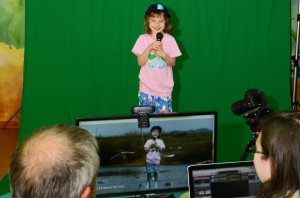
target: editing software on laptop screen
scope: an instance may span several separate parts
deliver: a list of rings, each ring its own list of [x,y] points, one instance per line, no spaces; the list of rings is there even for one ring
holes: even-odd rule
[[[192,165],[188,167],[189,189],[190,197],[199,198],[216,198],[249,197],[255,197],[258,195],[259,187],[261,183],[257,175],[252,161],[244,161],[240,162],[221,163],[198,165]]]

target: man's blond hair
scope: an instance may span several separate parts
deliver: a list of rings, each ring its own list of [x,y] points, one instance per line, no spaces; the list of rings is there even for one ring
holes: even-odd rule
[[[87,131],[76,126],[63,124],[58,124],[44,127],[38,130],[25,139],[23,143],[19,145],[13,155],[10,167],[11,193],[13,198],[26,197],[44,198],[45,197],[63,197],[78,198],[85,187],[88,186],[94,187],[95,179],[99,166],[100,161],[98,153],[98,144],[96,139]]]

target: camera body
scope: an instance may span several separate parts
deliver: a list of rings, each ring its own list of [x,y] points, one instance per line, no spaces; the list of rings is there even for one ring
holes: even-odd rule
[[[246,118],[246,122],[250,127],[251,131],[259,132],[261,130],[260,128],[260,124],[261,120],[267,117],[272,112],[267,103],[266,97],[264,93],[259,91],[256,89],[250,89],[245,92],[245,98],[236,102],[233,103],[231,107],[233,113],[238,116],[243,114],[243,117]]]
[[[234,114],[238,116],[247,112],[255,109],[259,107],[263,107],[267,106],[267,103],[266,98],[263,92],[261,92],[255,89],[249,89],[249,90],[245,92],[245,98],[236,102],[233,103],[231,107]]]

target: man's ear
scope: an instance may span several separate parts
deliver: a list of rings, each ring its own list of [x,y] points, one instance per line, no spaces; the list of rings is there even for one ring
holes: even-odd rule
[[[83,190],[81,194],[80,198],[88,198],[91,192],[91,187],[90,186],[86,186]]]

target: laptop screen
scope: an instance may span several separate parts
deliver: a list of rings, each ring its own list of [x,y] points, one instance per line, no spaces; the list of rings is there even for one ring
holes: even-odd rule
[[[242,161],[238,162],[218,163],[206,164],[192,165],[188,167],[188,175],[189,191],[190,197],[199,198],[209,198],[211,197],[216,198],[249,197],[255,197],[258,195],[259,187],[261,183],[257,175],[252,161]]]

